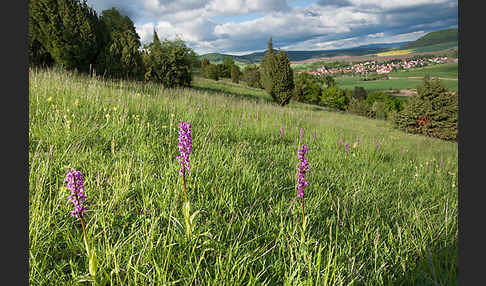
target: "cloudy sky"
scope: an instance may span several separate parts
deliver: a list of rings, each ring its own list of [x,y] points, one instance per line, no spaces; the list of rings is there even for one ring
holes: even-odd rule
[[[86,0],[100,15],[102,10],[114,7],[131,18],[143,43],[152,42],[154,27],[160,39],[170,39],[181,38],[198,54],[217,52],[238,55],[265,50],[268,39],[272,36],[274,48],[286,50],[320,50],[346,48],[375,43],[389,43],[415,40],[431,31],[458,27],[458,0],[259,0]]]

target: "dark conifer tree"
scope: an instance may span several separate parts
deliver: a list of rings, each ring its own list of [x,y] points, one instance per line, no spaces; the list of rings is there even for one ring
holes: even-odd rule
[[[105,44],[101,37],[101,28],[100,21],[95,11],[87,5],[86,1],[72,0],[31,0],[29,3],[29,16],[31,36],[29,40],[32,40],[30,52],[35,59],[39,55],[46,55],[47,52],[55,63],[69,69],[76,69],[83,72],[87,72],[95,63],[99,53]]]

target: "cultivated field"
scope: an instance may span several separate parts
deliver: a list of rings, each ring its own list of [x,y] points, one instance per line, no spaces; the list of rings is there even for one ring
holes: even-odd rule
[[[406,49],[404,50],[395,50],[384,52],[378,53],[375,55],[380,57],[383,56],[392,56],[401,55],[405,55],[409,54],[413,52],[414,51],[410,49]]]
[[[98,257],[97,283],[109,285],[457,285],[457,262],[457,190],[457,143],[403,133],[393,129],[385,122],[332,111],[309,105],[293,103],[283,108],[271,103],[263,92],[238,85],[195,78],[193,89],[165,89],[156,84],[145,84],[123,81],[103,81],[65,72],[32,70],[29,74],[29,278],[31,285],[74,285],[87,273],[88,265],[79,221],[71,216],[72,205],[67,202],[68,191],[63,180],[70,166],[85,174],[87,234]],[[186,181],[193,212],[198,210],[192,239],[187,241],[184,231],[182,178],[178,173],[178,124],[182,120],[192,124],[193,149],[190,157],[192,169]],[[301,202],[296,197],[297,151],[301,127],[303,131],[302,142],[308,144],[309,171],[306,178],[309,182],[305,195],[306,228],[303,233]],[[342,146],[348,141],[349,152]]]
[[[361,79],[365,76],[353,77],[348,76],[344,77],[336,77],[335,80],[341,88],[354,89],[355,86],[360,86],[364,88],[368,91],[381,91],[395,89],[415,89],[417,86],[422,84],[424,75],[426,74],[433,78],[437,78],[441,79],[445,86],[455,91],[458,91],[458,63],[447,63],[441,64],[414,68],[409,71],[388,72],[389,80],[362,81]]]

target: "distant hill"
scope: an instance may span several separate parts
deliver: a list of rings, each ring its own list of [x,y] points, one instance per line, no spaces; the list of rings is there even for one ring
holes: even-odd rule
[[[409,49],[415,52],[432,52],[457,47],[458,39],[458,28],[454,29],[448,29],[431,32],[414,41],[394,43],[370,44],[352,48],[328,50],[306,51],[286,51],[290,61],[300,61],[317,58],[340,56],[360,56],[379,53],[398,49],[402,50]],[[259,63],[263,58],[265,52],[256,52],[245,55],[233,55],[218,53],[210,53],[197,56],[200,59],[204,57],[209,59],[211,63],[221,63],[225,57],[231,57],[235,62],[245,64]]]
[[[309,51],[287,51],[290,61],[300,61],[315,58],[339,56],[349,55],[350,56],[359,56],[368,54],[372,54],[388,50],[402,46],[409,42],[401,42],[398,43],[371,44],[352,48],[344,49],[327,50]],[[204,57],[213,63],[219,63],[226,57],[232,57],[234,61],[248,64],[259,63],[263,58],[265,52],[257,52],[238,56],[218,53],[210,53],[197,56],[200,59]]]
[[[458,41],[458,29],[445,29],[447,30],[442,30],[431,32],[412,42],[410,42],[399,48],[404,49],[416,49],[423,48],[429,46],[442,44],[449,43],[453,43]]]

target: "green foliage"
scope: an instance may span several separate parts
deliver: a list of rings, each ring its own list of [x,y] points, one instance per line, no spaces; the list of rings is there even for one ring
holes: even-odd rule
[[[356,86],[354,89],[353,97],[357,99],[363,100],[366,99],[367,95],[367,94],[366,90],[362,87]]]
[[[213,80],[218,81],[220,76],[219,75],[219,69],[217,65],[213,64],[209,64],[205,67],[204,71],[204,75],[205,77]]]
[[[337,85],[335,85],[329,88],[323,89],[320,104],[322,105],[340,110],[346,110],[348,105],[349,101],[348,97],[345,94],[344,90],[340,89]]]
[[[407,44],[400,48],[404,49],[417,48],[448,42],[458,41],[458,28],[448,29],[431,32],[425,35],[413,42]]]
[[[286,53],[280,50],[275,56],[273,48],[272,39],[270,38],[268,45],[268,49],[264,57],[262,64],[263,69],[262,78],[263,85],[267,93],[272,97],[274,101],[283,106],[289,103],[291,98],[293,95],[294,84],[293,77],[293,72],[290,66],[290,62]]]
[[[109,77],[120,78],[133,78],[142,79],[144,70],[141,53],[139,50],[140,46],[140,39],[136,31],[134,24],[128,16],[124,16],[115,8],[102,11],[101,19],[107,40],[107,43],[103,51],[98,57],[97,72],[105,75]]]
[[[348,105],[347,112],[361,116],[372,117],[370,113],[370,108],[368,104],[366,103],[364,99],[360,99],[352,97],[351,97]]]
[[[202,58],[201,61],[201,69],[204,70],[206,66],[208,66],[210,63],[209,59],[205,58]]]
[[[220,76],[226,78],[230,78],[231,76],[231,74],[232,68],[235,64],[232,58],[230,57],[225,57],[220,67]]]
[[[274,84],[273,82],[274,74],[276,73],[277,69],[276,57],[275,52],[273,48],[272,38],[269,39],[267,50],[264,55],[261,65],[262,70],[261,74],[261,78],[262,84],[266,92],[273,98],[275,97],[275,92],[273,88]]]
[[[305,73],[298,73],[294,78],[294,99],[300,102],[304,102],[318,104],[320,101],[322,90],[320,80],[319,78],[313,75]]]
[[[43,63],[50,62],[50,57],[57,64],[69,69],[76,69],[82,72],[88,72],[90,68],[94,66],[98,55],[106,43],[103,38],[100,21],[94,9],[90,8],[85,1],[81,2],[77,0],[33,0],[29,2],[29,49],[30,47],[29,55],[32,63]]]
[[[161,83],[166,87],[190,86],[192,79],[192,74],[191,65],[193,61],[194,55],[189,47],[187,47],[183,41],[178,39],[173,41],[166,40],[161,43],[154,29],[154,41],[149,45],[147,54],[144,58],[146,70],[145,79]]]
[[[417,133],[446,140],[457,140],[458,124],[458,94],[450,91],[438,80],[430,80],[424,79],[423,84],[417,87],[417,95],[411,97],[403,110],[399,112],[394,116],[393,121],[396,127],[410,133]]]
[[[334,79],[331,75],[330,75],[327,74],[322,77],[322,81],[325,83],[326,87],[331,87],[335,85],[336,83]]]
[[[233,83],[239,83],[240,72],[240,68],[236,65],[233,65],[231,69],[231,78]]]
[[[383,102],[384,102],[387,109],[388,110],[390,110],[399,111],[403,109],[403,102],[396,96],[390,95],[386,93],[382,92],[375,92],[371,93],[367,96],[365,102],[369,105],[367,106],[372,106],[376,101]]]
[[[261,80],[261,75],[259,67],[256,65],[248,65],[244,67],[242,76],[242,80],[245,81],[248,86],[256,88],[263,88],[263,86]]]
[[[367,81],[384,80],[388,80],[389,78],[390,77],[386,74],[381,74],[374,73],[370,74],[366,74],[366,76],[359,79],[362,81]]]
[[[388,111],[388,109],[383,101],[375,101],[371,107],[371,110],[374,118],[383,120],[387,119],[389,109]]]
[[[29,10],[28,33],[28,40],[29,48],[28,46],[29,60],[29,64],[35,66],[50,66],[55,62],[51,55],[47,49],[42,43],[41,35],[39,30],[41,26],[36,18],[40,12],[38,5],[41,4],[37,1],[29,1]]]

